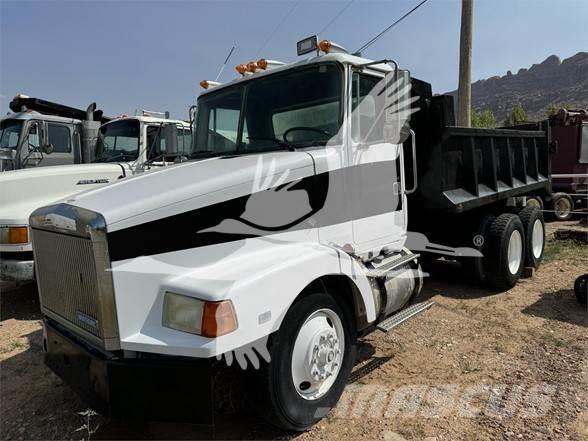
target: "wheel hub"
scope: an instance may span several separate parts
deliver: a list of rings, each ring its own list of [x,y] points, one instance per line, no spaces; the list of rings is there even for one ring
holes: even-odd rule
[[[321,309],[310,315],[300,329],[294,344],[292,355],[292,378],[295,389],[302,398],[309,400],[315,400],[326,394],[334,383],[340,370],[344,355],[344,332],[341,320],[335,312],[329,309]]]
[[[509,240],[507,253],[509,270],[512,274],[516,274],[521,266],[523,255],[523,244],[522,237],[519,231],[516,230],[511,233]]]
[[[328,331],[323,333],[315,339],[308,365],[309,372],[312,378],[316,381],[322,381],[333,375],[339,364],[339,357],[340,351],[338,347],[338,340],[335,333],[330,331]]]

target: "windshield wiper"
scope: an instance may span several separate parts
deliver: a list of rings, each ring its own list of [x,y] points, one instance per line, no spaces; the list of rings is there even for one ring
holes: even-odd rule
[[[276,143],[278,145],[290,151],[294,151],[297,149],[294,145],[287,142],[274,137],[246,137],[250,140],[263,140],[272,141]]]
[[[121,152],[117,154],[109,157],[108,155],[103,155],[97,158],[92,161],[93,163],[100,162],[109,162],[117,160],[118,158],[122,158],[124,160],[128,160],[125,158],[129,157],[128,161],[129,160],[133,160],[134,159],[132,155],[125,153]]]
[[[188,155],[187,155],[189,159],[192,159],[200,157],[222,156],[231,152],[217,152],[209,150],[200,150],[198,151],[192,152]]]

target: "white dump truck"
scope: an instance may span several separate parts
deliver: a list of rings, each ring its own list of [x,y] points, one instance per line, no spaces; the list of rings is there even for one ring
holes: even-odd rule
[[[479,272],[489,283],[506,288],[516,283],[528,257],[542,258],[543,232],[540,213],[510,206],[524,192],[548,190],[542,133],[496,130],[485,132],[454,128],[445,134],[446,102],[434,99],[427,83],[413,79],[392,60],[372,60],[352,55],[334,43],[314,37],[298,43],[299,54],[322,50],[322,54],[289,64],[264,59],[236,66],[241,76],[226,84],[203,81],[204,92],[198,98],[191,162],[131,178],[74,196],[65,202],[37,209],[30,218],[44,327],[47,365],[96,409],[108,416],[205,423],[213,422],[218,396],[228,385],[224,372],[241,376],[246,398],[273,424],[291,430],[307,430],[335,406],[347,382],[355,360],[357,337],[378,328],[385,331],[431,306],[417,298],[424,279],[418,262],[420,253],[438,253],[454,259],[474,259]],[[422,231],[407,231],[412,196],[420,198],[414,210],[431,232],[452,246],[435,245]],[[434,162],[447,162],[438,179],[428,171]]]
[[[43,166],[77,164],[91,162],[92,147],[95,142],[96,133],[101,124],[106,122],[110,119],[104,116],[102,110],[97,110],[95,103],[90,104],[86,111],[61,104],[29,96],[17,94],[8,105],[13,112],[6,115],[0,121],[0,171],[4,171]]]
[[[0,269],[0,280],[14,282],[26,282],[34,280],[33,254],[27,219],[35,208],[66,198],[89,188],[93,188],[164,165],[168,165],[185,157],[185,151],[189,151],[191,143],[191,129],[189,124],[183,121],[141,115],[116,118],[96,128],[94,135],[87,136],[83,143],[85,147],[84,164],[26,168],[0,173]],[[46,124],[51,134],[52,116],[42,115],[43,121],[35,120],[36,112],[26,113],[28,124]],[[62,122],[55,122],[55,126],[71,132],[75,131]],[[54,151],[45,155],[45,159],[58,154]],[[28,135],[30,139],[32,129],[28,126]],[[76,135],[79,141],[81,132]]]

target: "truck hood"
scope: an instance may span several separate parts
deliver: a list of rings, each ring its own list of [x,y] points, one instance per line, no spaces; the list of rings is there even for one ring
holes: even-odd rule
[[[123,177],[126,173],[120,164],[114,163],[101,163],[97,164],[86,164],[42,167],[10,171],[0,173],[0,224],[28,224],[29,215],[37,208],[43,206],[97,186],[101,186]]]
[[[99,213],[104,217],[109,232],[164,218],[261,191],[288,182],[315,174],[313,157],[305,152],[267,152],[269,153],[219,157],[167,167],[125,179],[111,185],[78,195],[68,200],[68,204],[76,206]]]

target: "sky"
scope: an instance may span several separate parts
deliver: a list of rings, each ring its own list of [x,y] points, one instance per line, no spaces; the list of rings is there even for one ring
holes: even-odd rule
[[[316,33],[354,51],[421,1],[417,0],[329,0],[241,0],[237,1],[163,0],[86,1],[82,0],[0,0],[0,112],[7,113],[9,99],[20,93],[83,108],[95,100],[107,115],[132,114],[137,109],[169,111],[174,118],[188,119],[188,106],[194,104],[200,91],[199,80],[214,79],[231,47],[236,48],[220,80],[229,81],[237,76],[234,65],[263,57],[287,62],[296,60],[296,41]],[[472,79],[476,80],[528,67],[554,54],[563,59],[588,48],[588,0],[475,0]],[[430,0],[364,52],[364,56],[374,59],[392,58],[417,77],[432,83],[435,94],[456,89],[458,74],[460,14],[460,0]]]

